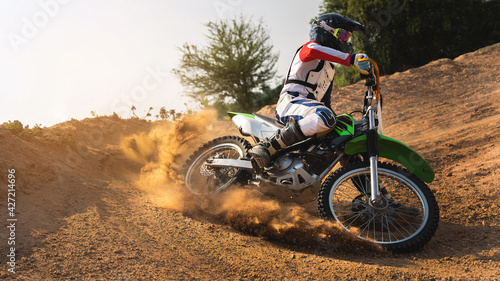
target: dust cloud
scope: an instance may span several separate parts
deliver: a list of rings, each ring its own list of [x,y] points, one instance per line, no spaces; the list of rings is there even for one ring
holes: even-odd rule
[[[316,249],[321,248],[340,251],[364,251],[369,250],[378,252],[382,249],[371,242],[359,240],[356,236],[343,230],[336,222],[327,221],[309,213],[304,207],[298,204],[281,202],[262,193],[258,190],[250,187],[238,186],[213,196],[200,198],[186,190],[183,180],[182,166],[188,157],[201,145],[200,140],[210,140],[223,135],[217,135],[222,130],[206,130],[217,126],[216,113],[212,111],[205,111],[192,116],[187,116],[175,123],[163,124],[158,125],[149,132],[130,136],[123,140],[121,146],[125,154],[130,158],[143,164],[140,177],[136,182],[136,186],[149,194],[152,202],[158,207],[180,212],[203,219],[214,219],[227,224],[239,231],[276,241],[298,245]]]
[[[198,138],[200,134],[212,121],[216,119],[216,113],[212,111],[204,111],[193,116],[185,117],[174,123],[161,123],[157,125],[148,133],[135,134],[122,140],[121,147],[127,157],[143,164],[139,178],[135,183],[138,188],[149,193],[153,201],[157,206],[177,211],[184,211],[189,209],[192,205],[188,199],[188,193],[183,186],[183,178],[180,171],[183,163],[179,160],[183,158],[182,156],[192,153],[192,149],[190,146],[191,141]]]

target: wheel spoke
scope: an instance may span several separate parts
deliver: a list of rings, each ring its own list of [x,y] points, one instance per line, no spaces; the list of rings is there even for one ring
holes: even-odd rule
[[[409,181],[399,173],[383,167],[379,169],[379,187],[381,191],[382,201],[377,207],[367,203],[370,197],[370,171],[358,163],[356,168],[344,174],[337,174],[329,193],[329,206],[334,217],[342,227],[348,230],[354,227],[359,229],[359,237],[372,240],[377,243],[390,244],[400,243],[417,235],[423,228],[423,223],[428,215],[421,191],[420,187]]]
[[[389,242],[392,242],[391,231],[389,225],[390,227],[390,222],[388,216],[387,217],[387,212],[384,212],[384,215],[386,219],[387,223],[386,230],[387,228],[387,233],[389,237]]]
[[[418,230],[414,227],[413,226],[413,225],[420,226],[420,224],[414,223],[409,222],[398,213],[400,212],[396,212],[396,215],[400,217],[402,220],[403,221],[408,225],[412,227],[415,231]],[[398,221],[396,218],[395,221]]]
[[[343,193],[343,195],[341,194],[333,194],[335,195],[349,199],[354,200],[352,199],[356,199],[343,191],[339,190],[337,190],[341,193]]]
[[[186,175],[186,184],[189,190],[194,193],[199,195],[217,192],[231,185],[239,174],[239,169],[227,167],[223,168],[211,168],[205,166],[206,161],[212,158],[221,159],[238,159],[243,157],[245,153],[242,147],[245,147],[244,140],[241,140],[242,144],[240,145],[233,143],[224,143],[225,139],[216,139],[213,146],[204,151],[193,161]]]
[[[350,217],[351,221],[347,226],[349,228],[353,222],[354,223],[359,217],[360,219],[361,213],[357,214],[357,215],[352,217],[351,219]],[[347,220],[343,221],[346,223],[347,223],[349,219]]]

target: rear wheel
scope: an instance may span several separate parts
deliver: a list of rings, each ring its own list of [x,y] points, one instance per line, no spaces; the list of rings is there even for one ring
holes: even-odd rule
[[[234,168],[213,168],[206,165],[206,160],[213,158],[224,159],[237,159],[246,157],[247,151],[251,146],[247,140],[236,136],[226,136],[212,140],[201,147],[189,158],[184,166],[185,176],[185,183],[188,190],[197,195],[204,195],[213,194],[221,191],[238,182],[244,178],[247,172]]]
[[[370,166],[365,162],[356,162],[340,169],[328,177],[322,185],[318,201],[319,210],[322,217],[336,220],[345,230],[358,232],[360,238],[371,240],[389,250],[398,253],[411,252],[421,248],[429,242],[437,229],[439,218],[439,209],[434,196],[426,184],[413,174],[395,165],[384,163],[378,163],[379,186],[381,193],[380,202],[372,203],[370,199]]]

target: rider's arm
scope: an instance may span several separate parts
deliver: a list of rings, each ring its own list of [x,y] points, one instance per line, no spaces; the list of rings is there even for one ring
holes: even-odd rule
[[[335,49],[319,45],[316,41],[312,41],[305,44],[303,48],[301,49],[299,54],[300,58],[303,62],[306,62],[318,59],[332,62],[341,64],[349,67],[352,63],[352,59],[356,55],[352,54],[344,53]]]

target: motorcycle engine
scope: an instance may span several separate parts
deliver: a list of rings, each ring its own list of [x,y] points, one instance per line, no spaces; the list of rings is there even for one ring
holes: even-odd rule
[[[292,158],[289,154],[285,154],[287,155],[282,156],[275,160],[274,165],[276,171],[285,171],[285,173],[295,164],[302,161],[299,160],[301,159],[296,158]]]
[[[319,176],[328,165],[330,161],[325,161],[325,159],[335,159],[329,154],[334,154],[328,147],[321,144],[314,144],[305,151],[300,151],[290,152],[280,156],[275,161],[272,169],[268,171],[269,179],[273,183],[284,186],[294,190],[300,190],[310,186],[317,182]]]

